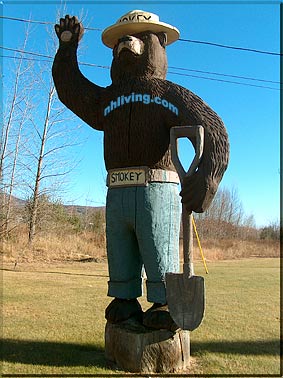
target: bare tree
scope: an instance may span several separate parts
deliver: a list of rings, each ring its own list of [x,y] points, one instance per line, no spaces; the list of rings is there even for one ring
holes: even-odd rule
[[[30,61],[25,61],[22,53],[15,60],[14,76],[11,82],[10,93],[5,100],[6,106],[3,118],[4,121],[2,131],[0,153],[0,173],[1,213],[1,222],[0,239],[8,238],[12,201],[12,196],[15,188],[17,164],[19,154],[21,135],[23,127],[30,111],[29,93],[31,85],[29,76],[33,63]],[[28,40],[30,30],[28,26],[25,33],[22,50],[24,50]]]
[[[43,160],[45,155],[45,149],[49,124],[52,105],[53,99],[55,92],[55,87],[51,86],[48,94],[48,98],[45,118],[43,126],[42,134],[39,134],[40,144],[39,154],[37,160],[37,166],[35,180],[34,184],[32,202],[31,211],[29,225],[29,242],[32,242],[34,238],[36,230],[36,223],[38,211],[39,196],[40,190],[40,183],[42,179],[43,164]]]
[[[196,214],[195,216],[199,230],[201,235],[208,237],[219,238],[231,238],[241,236],[243,238],[245,233],[250,233],[250,229],[255,226],[254,220],[252,215],[246,216],[244,212],[242,203],[240,199],[236,188],[229,189],[225,188],[220,188],[217,193],[209,209],[203,214]]]
[[[67,180],[68,174],[74,169],[77,160],[71,152],[72,147],[81,144],[80,125],[74,122],[75,117],[58,101],[51,74],[51,61],[46,63],[38,62],[31,58],[27,60],[23,57],[29,38],[29,33],[26,33],[21,55],[16,57],[18,62],[15,72],[13,86],[11,82],[7,83],[7,93],[9,88],[12,95],[6,98],[8,106],[5,118],[6,122],[2,131],[2,140],[0,152],[0,170],[1,186],[0,191],[2,203],[1,222],[2,235],[8,235],[13,195],[29,200],[28,235],[29,242],[33,243],[40,214],[39,208],[41,203],[40,199],[46,194],[49,199],[58,197]],[[53,42],[53,56],[55,47]]]
[[[26,148],[28,157],[26,167],[29,172],[29,179],[27,183],[29,189],[31,204],[29,218],[29,242],[32,243],[36,233],[36,226],[38,222],[38,214],[40,203],[39,199],[42,195],[55,196],[59,194],[59,188],[65,183],[64,179],[74,168],[74,158],[70,157],[66,150],[80,143],[76,141],[78,134],[78,125],[71,123],[73,116],[68,117],[66,109],[59,104],[53,82],[49,76],[49,84],[43,79],[42,84],[45,88],[46,98],[44,106],[44,113],[37,115],[36,119],[31,119],[30,122],[32,139],[34,143]]]

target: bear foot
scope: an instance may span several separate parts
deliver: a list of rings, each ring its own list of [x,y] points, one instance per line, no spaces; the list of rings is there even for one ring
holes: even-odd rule
[[[125,299],[115,298],[108,306],[105,311],[105,318],[111,323],[115,324],[126,320],[133,317],[137,320],[142,323],[143,312],[141,307],[137,299],[133,299],[129,300]]]
[[[144,314],[143,319],[143,325],[149,328],[158,329],[165,329],[174,332],[179,328],[175,323],[170,315],[169,311],[168,306],[169,305],[165,304],[154,303],[152,307],[147,310]]]

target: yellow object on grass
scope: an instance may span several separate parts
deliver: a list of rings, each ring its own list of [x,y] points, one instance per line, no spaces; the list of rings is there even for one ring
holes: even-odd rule
[[[197,231],[195,222],[193,216],[192,218],[192,222],[194,230],[197,240],[201,255],[204,265],[206,273],[207,274],[208,274],[208,270],[205,258],[203,252],[200,241],[199,236]]]

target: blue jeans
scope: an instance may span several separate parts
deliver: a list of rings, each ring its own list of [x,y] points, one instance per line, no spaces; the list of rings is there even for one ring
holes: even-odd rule
[[[165,272],[179,272],[179,235],[181,206],[178,192],[178,185],[173,183],[150,183],[146,186],[138,187],[108,188],[106,207],[106,221],[107,251],[110,280],[108,284],[108,296],[126,299],[133,299],[142,295],[142,281],[141,274],[143,265],[147,276],[147,298],[149,302],[166,303]]]

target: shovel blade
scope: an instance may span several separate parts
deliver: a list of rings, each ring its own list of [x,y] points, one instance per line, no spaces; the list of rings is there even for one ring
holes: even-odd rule
[[[168,306],[170,314],[177,326],[184,330],[192,331],[198,327],[203,319],[205,306],[205,291],[204,278],[200,276],[191,276],[190,278],[183,274],[179,273],[166,273],[166,293]]]

